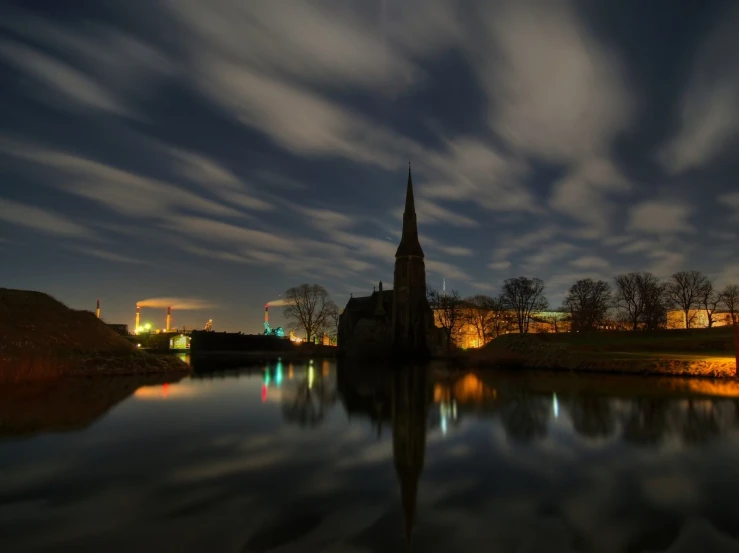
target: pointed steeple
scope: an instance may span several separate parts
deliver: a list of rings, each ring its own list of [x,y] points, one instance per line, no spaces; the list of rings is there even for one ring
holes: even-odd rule
[[[403,216],[403,224],[401,241],[396,252],[396,257],[407,256],[414,256],[425,257],[419,241],[414,200],[411,170],[410,163],[409,164],[405,208]]]

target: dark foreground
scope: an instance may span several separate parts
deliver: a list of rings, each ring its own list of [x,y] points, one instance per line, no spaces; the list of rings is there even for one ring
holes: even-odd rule
[[[26,401],[0,412],[0,540],[4,551],[200,552],[405,551],[409,541],[414,551],[574,552],[739,551],[739,463],[739,386],[736,382],[590,375],[585,379],[572,375],[407,369],[391,371],[378,367],[363,371],[336,366],[332,360],[301,364],[284,362],[194,375],[174,383],[141,382],[122,376],[119,383],[105,382],[103,402],[88,382],[60,388],[41,416]],[[95,397],[96,408],[71,411]]]

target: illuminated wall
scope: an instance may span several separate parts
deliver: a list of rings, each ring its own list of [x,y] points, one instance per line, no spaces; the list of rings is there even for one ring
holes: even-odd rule
[[[681,310],[670,310],[667,315],[667,329],[681,329],[685,328],[685,313]],[[690,310],[689,315],[691,319],[691,328],[708,328],[708,318],[706,310],[700,309],[698,310]],[[717,311],[713,313],[713,327],[727,326],[732,324],[730,313],[721,311]]]

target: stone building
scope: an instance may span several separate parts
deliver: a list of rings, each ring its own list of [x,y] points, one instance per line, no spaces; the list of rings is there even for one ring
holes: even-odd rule
[[[419,241],[411,172],[409,167],[401,241],[395,255],[393,290],[383,290],[382,285],[369,296],[350,298],[340,317],[338,332],[338,347],[341,355],[353,357],[387,357],[391,356],[417,358],[427,357],[436,349],[439,335],[433,321],[433,315],[426,296],[426,279],[424,254]]]

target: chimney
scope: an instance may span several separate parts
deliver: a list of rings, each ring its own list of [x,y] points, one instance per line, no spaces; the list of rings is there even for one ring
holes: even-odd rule
[[[135,323],[134,330],[137,335],[139,332],[138,330],[140,326],[140,320],[141,310],[139,305],[137,303],[136,310]]]
[[[100,318],[100,301],[98,298],[96,308],[96,316],[99,320]]]
[[[166,326],[166,331],[169,332],[171,328],[171,307],[167,307]]]
[[[269,322],[269,318],[268,311],[269,304],[265,304],[265,310],[264,319],[264,323],[268,323]]]

